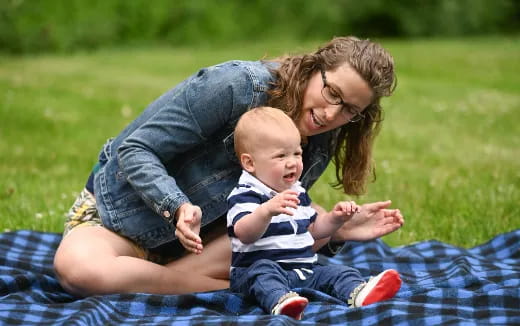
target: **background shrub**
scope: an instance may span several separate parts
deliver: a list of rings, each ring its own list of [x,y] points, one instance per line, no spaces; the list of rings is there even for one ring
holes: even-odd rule
[[[283,1],[267,0],[250,1],[236,0],[218,1],[210,0],[46,0],[2,0],[0,4],[0,51],[9,53],[64,52],[108,46],[159,42],[174,45],[179,45],[284,38],[303,39],[318,38],[327,39],[331,36],[352,34],[367,37],[389,36],[394,37],[454,36],[476,35],[518,32],[520,25],[520,1],[510,0],[370,0],[361,1],[347,0],[325,0],[321,1],[287,0]]]

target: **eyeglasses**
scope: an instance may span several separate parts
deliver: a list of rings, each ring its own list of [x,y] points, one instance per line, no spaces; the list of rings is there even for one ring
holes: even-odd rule
[[[329,104],[336,105],[342,105],[341,112],[349,122],[357,122],[365,118],[365,115],[361,112],[356,111],[350,104],[345,103],[337,91],[328,84],[326,78],[324,69],[320,69],[322,77],[323,85],[324,85],[321,92],[323,97]]]

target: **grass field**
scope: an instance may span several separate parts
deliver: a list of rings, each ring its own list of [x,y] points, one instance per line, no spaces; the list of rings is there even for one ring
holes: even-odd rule
[[[359,202],[389,199],[405,214],[406,225],[399,231],[385,238],[390,245],[401,245],[423,240],[434,239],[468,247],[487,241],[494,235],[520,227],[520,43],[518,38],[496,38],[400,41],[391,39],[381,41],[395,56],[399,82],[395,96],[383,101],[386,111],[385,122],[376,146],[377,182],[370,184],[368,195],[355,199]],[[275,44],[262,43],[240,44],[218,48],[137,48],[107,49],[92,53],[14,57],[0,57],[0,231],[23,229],[61,232],[64,214],[83,185],[101,146],[107,138],[115,135],[153,99],[201,67],[232,59],[255,59],[315,49],[321,42],[310,42],[303,44],[289,41]],[[345,196],[328,185],[334,179],[331,168],[311,191],[313,199],[328,208]]]

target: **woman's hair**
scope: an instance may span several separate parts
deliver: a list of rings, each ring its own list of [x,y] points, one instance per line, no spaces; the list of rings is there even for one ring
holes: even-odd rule
[[[334,131],[336,136],[330,148],[335,166],[337,182],[335,186],[342,187],[345,193],[353,195],[359,195],[365,193],[367,180],[372,171],[375,180],[375,171],[372,161],[372,148],[375,137],[380,130],[383,115],[380,103],[381,97],[391,95],[396,85],[393,59],[389,53],[377,43],[352,37],[336,37],[315,52],[310,54],[284,57],[277,59],[281,65],[273,71],[276,78],[269,92],[270,98],[267,105],[283,109],[295,122],[299,119],[305,90],[312,75],[319,70],[333,71],[347,62],[368,83],[373,92],[372,101],[364,111],[365,118],[358,122],[345,124],[338,130]]]

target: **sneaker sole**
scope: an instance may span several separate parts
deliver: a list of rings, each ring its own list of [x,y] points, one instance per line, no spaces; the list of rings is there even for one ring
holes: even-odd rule
[[[289,316],[297,320],[301,320],[302,314],[308,303],[307,299],[303,297],[297,297],[293,298],[287,299],[287,301],[280,310],[280,314]]]
[[[386,300],[394,297],[400,288],[402,282],[398,273],[394,270],[389,270],[383,274],[378,282],[374,285],[372,289],[369,289],[369,293],[360,306],[368,305],[377,302]]]

